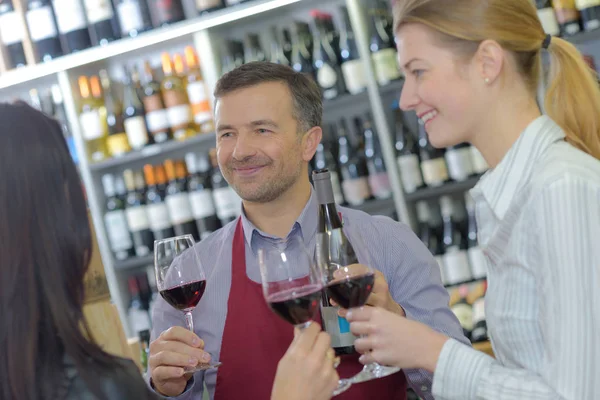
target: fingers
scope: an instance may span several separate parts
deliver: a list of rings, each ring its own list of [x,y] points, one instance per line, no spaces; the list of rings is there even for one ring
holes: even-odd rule
[[[305,353],[303,354],[308,354],[313,347],[318,336],[321,331],[321,327],[318,323],[312,322],[309,326],[302,330],[292,343],[289,350],[294,351],[300,351]]]
[[[359,362],[363,364],[364,365],[369,364],[377,362],[376,361],[373,357],[372,353],[365,353],[367,354],[363,354],[359,359]]]
[[[184,373],[184,369],[183,368],[167,366],[159,366],[152,371],[152,377],[153,381],[160,384],[166,381],[183,377]]]
[[[368,321],[372,319],[377,311],[377,309],[373,307],[363,307],[350,310],[346,313],[346,318],[349,322],[362,321]]]
[[[204,341],[198,337],[195,333],[187,329],[178,326],[174,326],[165,331],[161,333],[159,339],[162,339],[166,341],[176,341],[184,343],[189,346],[204,349]]]
[[[370,352],[375,346],[375,339],[372,337],[368,337],[367,335],[367,337],[356,339],[354,343],[354,346],[357,352],[362,353],[362,354]]]
[[[318,337],[317,337],[311,352],[311,355],[315,356],[318,360],[327,359],[328,352],[331,348],[331,339],[329,335],[325,332],[319,332]],[[328,364],[331,365],[331,363]]]

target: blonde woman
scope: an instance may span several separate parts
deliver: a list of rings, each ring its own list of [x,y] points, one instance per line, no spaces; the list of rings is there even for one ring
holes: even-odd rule
[[[349,311],[353,334],[368,336],[355,342],[356,349],[364,353],[363,363],[374,361],[403,368],[426,368],[434,373],[432,393],[436,399],[596,399],[600,392],[600,172],[600,94],[596,77],[575,47],[564,40],[546,35],[530,0],[397,0],[394,13],[399,59],[407,78],[399,101],[403,110],[415,110],[436,148],[469,142],[482,152],[491,169],[471,192],[476,202],[479,238],[487,258],[489,287],[486,298],[486,316],[496,359],[480,353],[423,325],[376,308]],[[543,76],[547,78],[542,112],[535,97]],[[550,62],[542,67],[542,57]]]

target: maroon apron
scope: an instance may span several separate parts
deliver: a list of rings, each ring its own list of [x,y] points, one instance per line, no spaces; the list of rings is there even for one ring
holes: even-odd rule
[[[236,226],[232,249],[232,277],[225,325],[221,345],[220,360],[222,364],[218,369],[215,396],[215,400],[266,400],[270,398],[278,363],[284,355],[293,339],[293,326],[282,319],[271,310],[264,299],[261,285],[249,279],[246,272],[244,231],[240,218]],[[361,400],[376,397],[383,400],[406,400],[407,381],[403,373],[398,373],[387,377],[354,385],[349,390],[334,399],[339,400]],[[343,356],[338,371],[340,377],[348,378],[359,372],[363,367],[358,361],[359,354]],[[316,319],[320,322],[320,316]]]

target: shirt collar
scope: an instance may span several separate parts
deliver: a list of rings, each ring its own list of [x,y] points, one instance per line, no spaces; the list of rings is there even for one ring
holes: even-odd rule
[[[318,206],[316,196],[311,186],[311,195],[303,210],[290,231],[287,236],[288,236],[298,229],[305,243],[308,241],[314,236],[317,229],[318,219]],[[265,238],[276,240],[281,239],[261,231],[247,218],[244,211],[242,211],[241,219],[246,242],[252,249],[252,240],[255,235],[259,235]]]
[[[513,199],[530,178],[533,168],[537,162],[552,144],[565,138],[565,132],[548,116],[542,115],[529,124],[501,161],[494,169],[487,172],[471,192],[474,199],[485,199],[497,218],[503,219]]]

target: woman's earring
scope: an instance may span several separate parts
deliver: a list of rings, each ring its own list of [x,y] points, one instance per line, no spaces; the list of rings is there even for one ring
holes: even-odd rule
[[[490,79],[486,77],[484,80],[485,83],[488,84],[490,83]]]

